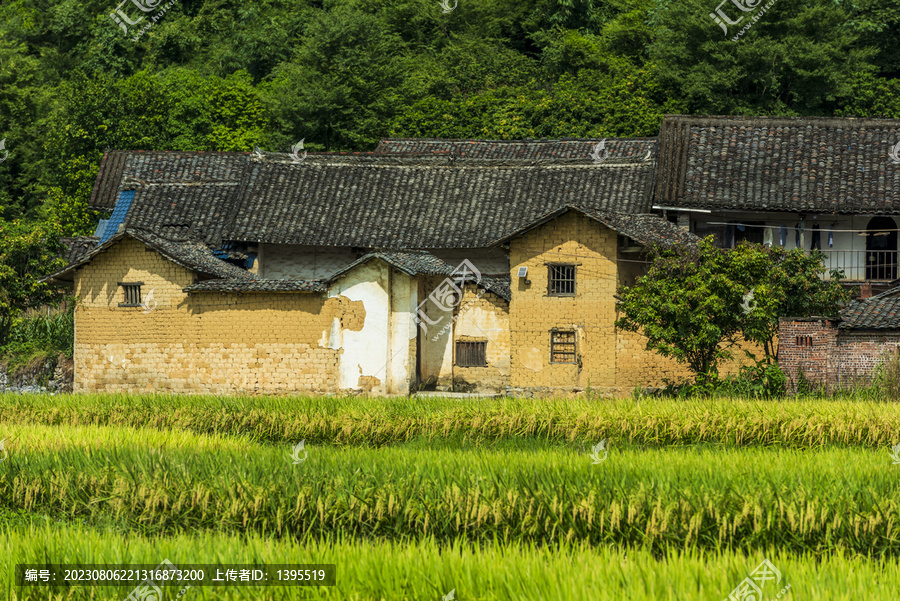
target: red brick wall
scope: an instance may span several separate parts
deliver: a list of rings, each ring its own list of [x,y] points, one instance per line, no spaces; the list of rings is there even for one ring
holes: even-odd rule
[[[783,319],[779,321],[778,342],[778,364],[789,380],[789,388],[795,389],[801,370],[806,379],[815,384],[823,384],[830,389],[836,384],[837,375],[831,368],[831,363],[837,355],[837,328],[835,323],[829,320],[820,318],[807,318],[803,319]],[[812,346],[800,346],[797,341],[798,336],[811,338]]]
[[[874,370],[884,359],[886,354],[900,343],[900,332],[893,330],[884,331],[874,330],[841,330],[839,336],[839,364],[838,369],[841,381],[844,385],[859,381],[869,381]]]
[[[868,382],[887,352],[900,344],[900,331],[854,330],[839,330],[837,322],[820,318],[782,319],[779,324],[778,364],[789,379],[789,388],[795,391],[800,371],[813,384],[824,384],[829,391],[862,382]],[[813,342],[811,346],[798,345],[798,337],[808,337]]]

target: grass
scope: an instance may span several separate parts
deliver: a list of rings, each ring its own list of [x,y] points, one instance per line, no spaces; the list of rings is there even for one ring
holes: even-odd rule
[[[0,395],[0,420],[6,424],[87,425],[128,426],[183,430],[200,434],[242,435],[273,444],[296,443],[303,439],[313,444],[344,446],[382,446],[423,438],[435,441],[453,438],[471,443],[529,438],[549,442],[588,441],[606,437],[628,443],[661,447],[714,443],[732,446],[768,446],[810,448],[837,445],[875,448],[900,443],[900,412],[894,403],[847,399],[835,400],[811,399],[780,401],[758,401],[731,399],[677,401],[665,399],[618,400],[426,399],[377,399],[329,397],[203,397],[152,395],[74,395],[40,396]]]
[[[0,395],[0,434],[10,455],[0,463],[0,540],[0,593],[11,599],[124,599],[132,588],[27,589],[11,584],[13,564],[26,562],[159,564],[166,557],[176,563],[337,563],[338,586],[315,588],[190,588],[184,599],[440,599],[454,588],[459,601],[522,599],[722,599],[767,556],[792,586],[782,599],[894,599],[900,582],[900,465],[893,464],[888,450],[900,437],[900,412],[895,404],[856,397],[765,402],[732,399],[706,401],[636,400],[391,399],[282,397],[240,398],[146,395]],[[592,464],[589,449],[605,437],[609,453],[602,463]],[[295,466],[288,457],[292,446],[305,438],[307,460]],[[767,601],[779,593],[765,588]]]
[[[725,598],[765,557],[782,573],[781,586],[792,585],[785,598],[808,598],[820,601],[856,601],[860,599],[894,599],[900,584],[900,566],[894,561],[873,560],[837,554],[823,558],[771,549],[747,556],[740,553],[670,552],[659,558],[642,549],[621,549],[574,544],[551,547],[493,542],[478,546],[458,541],[443,544],[426,537],[415,542],[367,541],[336,538],[299,542],[290,539],[274,540],[261,536],[212,533],[150,538],[121,535],[78,526],[35,524],[15,529],[0,528],[7,552],[0,559],[0,572],[11,575],[15,563],[158,564],[165,558],[178,565],[241,563],[336,563],[338,584],[334,587],[215,588],[191,587],[183,599],[340,600],[439,600],[453,588],[459,601],[477,600],[562,599],[569,601],[676,601]],[[17,589],[5,578],[0,589],[11,600],[86,599],[124,599],[130,588],[115,589],[87,588],[57,589],[57,596],[48,597],[47,589]],[[767,582],[765,599],[774,599],[779,589]]]
[[[11,456],[0,473],[0,498],[8,508],[43,512],[150,533],[216,530],[302,537],[334,535],[412,540],[423,535],[445,540],[532,542],[542,544],[583,541],[599,544],[639,545],[660,552],[666,548],[747,549],[775,547],[820,553],[843,549],[865,554],[900,555],[900,482],[887,450],[835,448],[817,450],[697,447],[653,450],[613,446],[607,461],[593,465],[587,450],[576,444],[537,447],[533,441],[522,441],[519,448],[472,447],[450,441],[429,449],[422,441],[381,448],[306,447],[310,457],[300,465],[292,465],[289,446],[262,445],[245,438],[221,438],[130,428],[29,426],[12,428]]]

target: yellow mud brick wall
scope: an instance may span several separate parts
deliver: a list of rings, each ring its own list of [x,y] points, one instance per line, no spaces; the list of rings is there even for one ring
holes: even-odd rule
[[[570,212],[511,241],[510,246],[510,262],[513,292],[510,307],[511,347],[511,387],[584,388],[588,386],[599,388],[613,388],[616,384],[616,334],[614,324],[616,313],[614,296],[617,286],[616,246],[617,233],[577,213]],[[550,337],[552,328],[576,331],[577,349],[583,364],[550,363]],[[576,264],[575,297],[548,297],[548,267],[550,263]],[[527,266],[529,285],[516,275],[520,266]]]
[[[458,308],[458,318],[454,327],[454,363],[453,370],[454,390],[459,391],[490,392],[504,392],[510,381],[510,335],[508,302],[502,298],[477,286],[469,285],[464,287],[464,293]],[[456,365],[455,348],[455,341],[486,341],[486,355],[487,367],[464,367]]]
[[[365,316],[361,305],[342,298],[325,299],[315,294],[256,293],[239,295],[205,292],[188,295],[181,290],[192,283],[195,275],[137,241],[126,238],[76,273],[75,291],[79,304],[76,310],[75,391],[165,391],[214,393],[247,392],[320,391],[335,389],[339,351],[327,348],[327,333],[336,316],[345,328],[360,329]],[[142,293],[145,302],[152,289],[156,308],[146,314],[142,308],[120,307],[124,292],[117,282],[143,282]]]
[[[635,387],[659,387],[665,385],[666,380],[676,383],[693,380],[694,375],[686,365],[646,349],[646,337],[639,333],[618,329],[616,344],[616,385],[621,390],[629,390]],[[640,257],[639,253],[627,253],[619,251],[619,286],[633,286],[638,278],[645,273],[647,266],[636,262]],[[745,349],[756,355],[758,359],[764,358],[764,351],[758,345],[744,341],[737,347],[731,349],[733,359],[719,365],[719,373],[723,376],[737,373],[741,365],[752,364],[743,351]]]

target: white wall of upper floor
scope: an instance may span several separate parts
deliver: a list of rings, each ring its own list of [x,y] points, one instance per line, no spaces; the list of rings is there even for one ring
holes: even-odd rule
[[[807,251],[812,249],[814,226],[818,226],[820,244],[819,249],[826,254],[826,268],[843,269],[847,280],[862,281],[869,279],[892,279],[900,274],[896,267],[887,271],[882,269],[879,277],[873,278],[873,271],[866,272],[867,261],[871,264],[872,258],[867,255],[867,236],[859,235],[869,228],[873,218],[886,216],[870,215],[843,215],[806,213],[803,219],[802,248]],[[747,228],[760,232],[765,231],[752,225],[760,223],[772,229],[772,244],[789,250],[798,248],[797,235],[801,220],[799,213],[722,212],[707,213],[689,212],[692,232],[702,236],[714,229],[724,229],[723,223],[745,224]],[[889,254],[898,251],[898,244],[872,249],[887,252],[876,260],[889,263],[896,263],[896,255]],[[892,229],[900,229],[900,216],[891,217],[893,224]],[[781,245],[781,227],[786,228],[785,243]],[[831,245],[829,245],[829,233],[831,233]],[[896,238],[900,241],[900,232]]]
[[[258,276],[267,279],[326,279],[357,259],[360,253],[348,247],[335,247],[277,244],[260,244],[258,251]],[[507,252],[500,247],[490,249],[458,249],[429,251],[438,258],[455,267],[467,259],[484,274],[509,274],[509,262]]]

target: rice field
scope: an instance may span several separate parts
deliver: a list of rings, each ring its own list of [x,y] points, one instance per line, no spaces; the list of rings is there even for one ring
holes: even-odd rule
[[[586,400],[291,398],[235,398],[103,395],[38,396],[0,395],[0,439],[6,439],[0,470],[0,532],[6,552],[0,562],[0,593],[11,599],[125,599],[131,590],[108,587],[20,587],[12,580],[15,563],[243,563],[336,563],[338,583],[332,587],[203,587],[166,591],[163,599],[443,599],[452,589],[456,599],[725,599],[765,558],[780,571],[779,585],[768,581],[763,599],[895,599],[900,579],[900,465],[892,448],[900,439],[900,407],[867,399],[807,399],[767,402],[741,400],[683,401],[654,399]]]

